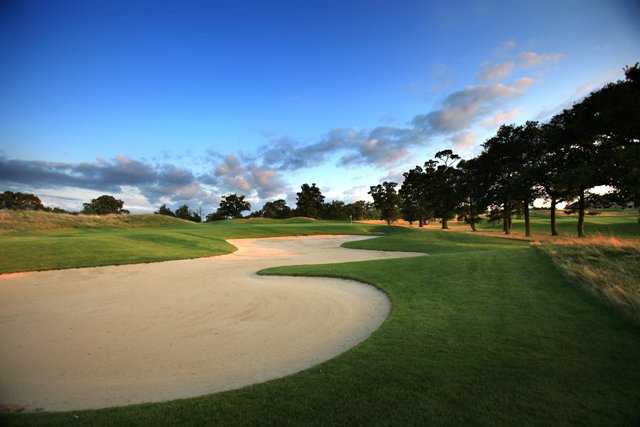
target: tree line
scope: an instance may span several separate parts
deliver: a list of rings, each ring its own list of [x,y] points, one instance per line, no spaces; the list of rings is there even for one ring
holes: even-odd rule
[[[282,219],[294,217],[306,217],[333,220],[357,220],[378,218],[380,214],[373,204],[362,200],[348,203],[337,200],[325,203],[325,197],[315,183],[310,184],[304,183],[297,195],[295,208],[289,207],[284,199],[279,199],[266,202],[261,209],[252,212],[246,217],[255,218],[269,218]],[[243,213],[251,210],[251,205],[242,194],[232,193],[221,197],[219,207],[213,212],[208,215],[203,219],[207,222],[244,217]],[[155,213],[198,222],[202,222],[202,214],[194,211],[185,204],[173,211],[164,203]]]
[[[567,201],[569,210],[578,212],[577,235],[583,237],[585,211],[596,204],[613,203],[623,204],[631,202],[640,209],[640,65],[625,67],[625,79],[608,84],[544,123],[530,121],[520,126],[504,125],[482,145],[482,152],[475,158],[464,160],[450,150],[444,150],[435,154],[435,158],[404,173],[404,182],[397,191],[397,183],[387,182],[371,187],[369,192],[383,219],[390,223],[400,217],[410,221],[418,221],[421,226],[433,218],[441,221],[443,229],[448,228],[448,220],[456,216],[467,223],[474,232],[477,224],[485,214],[491,220],[501,219],[504,233],[510,234],[513,214],[523,213],[526,235],[531,236],[530,210],[534,200],[544,197],[550,204],[550,233],[557,236],[556,219],[557,204]],[[613,193],[604,196],[588,193],[591,188],[605,184],[613,188]]]

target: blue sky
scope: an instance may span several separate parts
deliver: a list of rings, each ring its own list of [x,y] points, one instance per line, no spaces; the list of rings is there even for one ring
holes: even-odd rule
[[[0,183],[3,188],[37,192],[48,204],[77,209],[89,198],[105,193],[119,195],[134,212],[152,209],[161,203],[215,206],[221,194],[237,191],[248,195],[257,209],[267,200],[283,197],[294,203],[296,189],[304,182],[317,182],[330,198],[364,199],[368,187],[423,162],[441,148],[452,148],[465,157],[475,155],[480,144],[502,123],[544,119],[608,81],[622,78],[622,67],[640,60],[640,5],[635,1],[461,2],[428,2],[368,1],[364,2],[62,1],[5,1],[0,5]]]

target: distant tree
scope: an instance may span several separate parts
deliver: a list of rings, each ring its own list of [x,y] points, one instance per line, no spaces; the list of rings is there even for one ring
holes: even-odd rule
[[[158,211],[154,212],[156,214],[170,216],[175,217],[175,215],[173,211],[164,204],[159,207]]]
[[[297,193],[296,211],[297,215],[315,218],[319,218],[323,207],[324,197],[314,182],[311,186],[305,183],[301,187],[301,191]]]
[[[432,215],[432,206],[429,204],[430,200],[427,194],[428,186],[426,182],[426,175],[424,171],[419,165],[414,168],[404,173],[403,172],[404,180],[399,192],[401,200],[400,207],[403,219],[411,222],[417,219],[421,228],[427,219]]]
[[[347,219],[349,218],[350,212],[344,202],[335,200],[328,203],[324,203],[321,212],[321,218],[330,220]]]
[[[251,210],[251,206],[249,202],[245,200],[245,196],[234,193],[222,197],[218,210],[218,214],[229,216],[235,218],[241,218],[243,211]]]
[[[361,220],[366,218],[367,214],[367,202],[363,200],[359,200],[345,205],[349,215],[352,220]]]
[[[287,202],[283,199],[277,199],[279,200],[270,201],[265,203],[261,211],[261,215],[267,218],[287,218],[291,216],[291,208],[285,204]]]
[[[175,217],[186,220],[194,222],[199,222],[203,221],[199,213],[191,210],[186,204],[184,204],[177,208],[174,213]]]
[[[210,213],[206,215],[205,222],[211,222],[216,221],[223,220],[227,219],[227,216],[221,213],[220,213],[218,209],[217,211]]]
[[[400,198],[395,188],[398,183],[386,181],[375,186],[371,186],[369,193],[373,198],[375,207],[380,211],[380,218],[386,221],[388,226],[399,217],[399,208]]]
[[[17,192],[5,191],[0,197],[0,209],[27,210],[44,210],[46,209],[39,198],[35,194]]]
[[[129,210],[123,209],[124,202],[109,195],[102,195],[88,203],[84,203],[82,213],[87,214],[105,215],[106,214],[128,214]]]

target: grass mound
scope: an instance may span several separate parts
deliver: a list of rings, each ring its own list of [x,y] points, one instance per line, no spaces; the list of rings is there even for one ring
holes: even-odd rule
[[[640,241],[602,236],[598,236],[586,239],[566,239],[551,243],[540,245],[568,275],[636,321],[640,324]]]
[[[142,227],[187,224],[190,222],[176,218],[162,215],[149,214],[139,215],[108,215],[62,214],[39,211],[24,211],[0,210],[0,232],[17,231],[37,231],[61,229],[88,228],[101,228],[110,227],[119,228]]]

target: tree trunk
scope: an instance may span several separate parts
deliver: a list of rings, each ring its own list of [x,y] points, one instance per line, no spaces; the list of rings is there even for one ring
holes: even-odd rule
[[[419,219],[419,227],[423,227],[424,225],[424,220],[421,216]]]
[[[578,237],[582,238],[583,236],[584,238],[584,222],[585,208],[584,191],[581,191],[579,197],[579,207],[578,228]]]
[[[526,238],[531,236],[530,217],[529,204],[529,200],[525,200],[524,203],[524,209],[525,229],[525,234]]]
[[[468,221],[473,232],[476,232],[475,219],[473,208],[473,203],[470,197],[469,200],[469,204]]]
[[[510,203],[505,203],[503,215],[503,225],[504,233],[508,235],[510,234],[511,230],[511,207]]]
[[[551,234],[552,236],[556,236],[558,235],[556,227],[556,207],[557,201],[555,197],[552,197],[551,202],[550,220],[551,222]]]
[[[389,227],[391,223],[391,220],[390,219],[386,219],[386,222]]]
[[[448,222],[447,218],[442,218],[442,229],[448,229]]]

